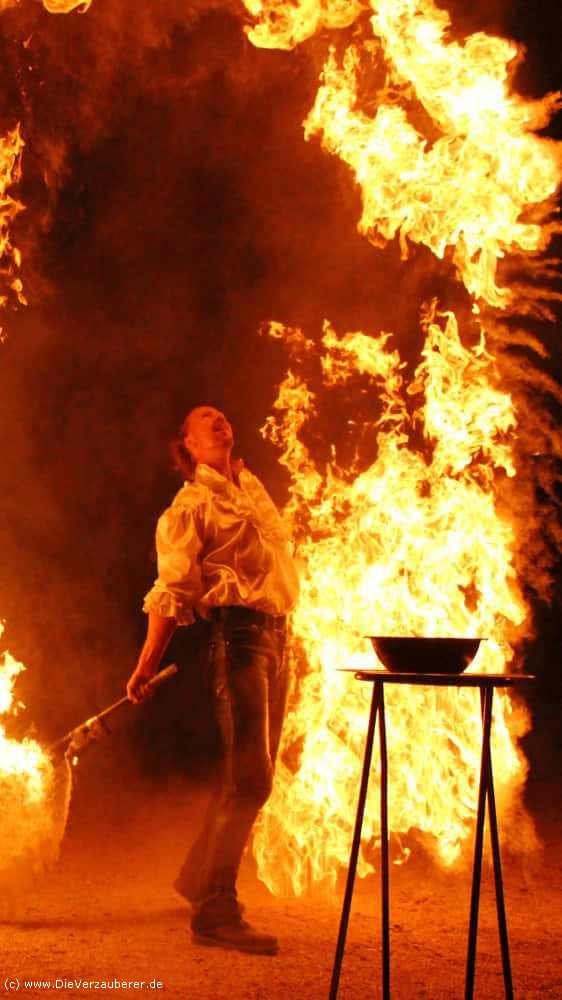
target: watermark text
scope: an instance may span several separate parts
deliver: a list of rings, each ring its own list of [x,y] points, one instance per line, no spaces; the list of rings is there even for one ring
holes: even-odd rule
[[[144,989],[164,989],[164,983],[158,979],[144,980],[111,978],[105,979],[78,979],[67,978],[45,979],[37,978],[23,979],[7,976],[4,981],[4,991],[9,992],[32,989],[37,990],[63,990],[67,991],[80,990],[113,990],[118,991]]]

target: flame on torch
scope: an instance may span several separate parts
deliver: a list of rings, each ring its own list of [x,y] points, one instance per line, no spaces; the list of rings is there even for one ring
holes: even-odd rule
[[[0,884],[3,890],[20,887],[23,879],[31,879],[56,859],[66,820],[70,791],[70,777],[65,767],[54,768],[51,758],[35,740],[27,737],[20,741],[8,737],[4,724],[0,720],[0,801],[2,805],[0,823]],[[0,657],[0,717],[10,717],[23,705],[14,701],[13,687],[18,675],[26,668],[5,651]]]

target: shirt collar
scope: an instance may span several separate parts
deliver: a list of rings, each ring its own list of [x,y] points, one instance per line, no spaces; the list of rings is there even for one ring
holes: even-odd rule
[[[218,471],[203,463],[199,463],[196,467],[194,477],[195,481],[204,485],[217,492],[235,494],[239,494],[237,487]],[[242,486],[246,471],[243,467],[238,477]]]

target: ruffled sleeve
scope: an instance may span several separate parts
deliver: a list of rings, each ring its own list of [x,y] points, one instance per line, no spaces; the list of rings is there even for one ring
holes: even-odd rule
[[[184,506],[171,506],[159,518],[156,531],[156,545],[158,561],[158,576],[153,586],[144,598],[143,609],[147,614],[152,611],[164,617],[174,617],[179,625],[190,625],[194,620],[193,608],[203,595],[203,589],[199,557],[202,547],[201,526],[195,509]]]

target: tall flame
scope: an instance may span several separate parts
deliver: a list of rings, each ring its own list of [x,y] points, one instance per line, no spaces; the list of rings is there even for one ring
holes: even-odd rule
[[[4,725],[0,720],[0,882],[4,890],[24,875],[31,878],[44,865],[56,857],[66,818],[69,790],[68,774],[62,772],[56,773],[50,758],[37,742],[29,738],[19,741],[9,738]],[[2,285],[0,296],[0,308],[5,307],[13,297],[25,305],[22,283],[18,273],[21,263],[21,253],[14,243],[11,232],[12,223],[23,206],[10,190],[21,179],[21,161],[24,144],[19,124],[0,139],[0,278]],[[0,656],[0,717],[8,717],[16,712],[22,703],[14,704],[13,685],[24,667],[5,650]],[[0,639],[5,628],[0,621]]]
[[[487,636],[472,669],[501,673],[512,656],[512,643],[527,614],[513,565],[514,531],[509,519],[498,514],[494,492],[495,477],[516,474],[508,436],[517,424],[510,396],[500,389],[493,359],[486,352],[483,334],[477,348],[463,347],[454,314],[437,315],[434,305],[425,316],[426,342],[414,382],[405,388],[400,355],[389,347],[390,335],[338,334],[325,322],[321,360],[323,387],[330,388],[361,372],[384,409],[371,424],[377,447],[377,460],[363,472],[341,468],[333,460],[322,475],[301,439],[307,422],[314,414],[315,400],[305,380],[291,373],[283,384],[264,432],[283,449],[281,459],[291,476],[291,498],[288,508],[299,543],[302,594],[291,627],[306,653],[307,671],[285,733],[286,748],[303,743],[298,772],[281,758],[273,793],[254,844],[261,875],[274,892],[290,887],[298,893],[313,879],[333,878],[347,857],[367,709],[367,692],[336,672],[338,667],[372,668],[374,655],[363,637],[367,634]],[[390,825],[396,835],[415,828],[435,834],[438,854],[446,864],[456,860],[475,811],[477,763],[481,736],[479,704],[474,692],[454,689],[389,691]],[[523,760],[513,744],[507,724],[515,721],[509,698],[498,699],[494,731],[498,782],[513,795],[526,774]],[[416,423],[422,423],[432,456],[410,445]],[[375,808],[368,813],[366,840],[378,834]],[[421,398],[412,418],[408,415],[405,393]],[[300,343],[294,331],[287,331],[294,346]]]
[[[10,229],[13,221],[24,206],[10,193],[10,188],[21,179],[21,157],[24,144],[19,124],[0,139],[0,278],[6,291],[0,292],[0,308],[7,305],[10,293],[14,293],[20,302],[25,303],[22,284],[17,272],[21,263],[21,254],[17,247],[12,244]],[[0,326],[0,341],[2,338],[2,330]]]
[[[372,0],[369,37],[346,48],[340,61],[332,45],[325,63],[315,103],[304,123],[306,138],[319,133],[325,148],[348,164],[362,193],[363,210],[358,228],[377,246],[399,234],[403,256],[408,256],[408,240],[428,246],[439,259],[449,252],[468,293],[496,307],[505,308],[513,298],[509,289],[497,285],[497,263],[512,250],[536,253],[546,248],[553,227],[543,224],[559,186],[562,157],[560,146],[533,133],[545,125],[560,103],[560,94],[552,94],[539,101],[525,100],[510,91],[510,80],[519,48],[514,43],[477,32],[462,43],[446,40],[451,18],[430,0]],[[249,12],[261,14],[262,21],[247,33],[256,46],[290,48],[315,32],[317,23],[339,28],[352,21],[366,5],[348,7],[349,20],[338,24],[339,5],[269,3],[264,5],[246,2]],[[372,79],[381,68],[385,74],[376,94],[372,93]],[[366,113],[362,104],[377,105],[375,114]],[[522,215],[534,207],[536,218],[524,220]],[[426,119],[425,131],[417,122]]]
[[[485,310],[500,314],[519,309],[521,290],[500,281],[500,261],[510,253],[539,258],[556,228],[551,218],[562,172],[561,148],[536,134],[560,104],[560,94],[529,102],[511,91],[517,45],[479,32],[460,42],[449,39],[450,17],[430,0],[379,0],[344,7],[329,3],[245,0],[257,23],[247,32],[254,45],[290,49],[324,27],[341,29],[356,20],[352,44],[332,43],[328,48],[316,98],[304,124],[306,138],[318,135],[325,149],[347,163],[363,200],[358,229],[377,247],[398,236],[404,259],[411,243],[423,244],[459,278],[472,301],[473,323],[481,322],[477,346],[468,348],[474,325],[461,340],[456,316],[432,304],[421,312],[426,341],[413,382],[404,385],[400,355],[390,347],[390,334],[337,333],[326,322],[320,349],[300,332],[272,324],[271,335],[284,338],[296,364],[284,381],[264,433],[282,449],[281,460],[289,472],[291,497],[286,510],[297,536],[303,589],[292,625],[295,642],[306,665],[288,721],[274,792],[264,811],[254,844],[260,875],[273,891],[303,891],[311,880],[333,879],[348,855],[367,712],[367,691],[336,672],[338,667],[369,667],[374,662],[364,634],[485,636],[473,669],[502,673],[512,661],[516,641],[529,629],[529,613],[514,570],[518,545],[514,519],[499,498],[501,484],[516,477],[517,413],[486,345]],[[478,699],[467,690],[389,689],[390,828],[399,839],[415,828],[433,834],[436,853],[445,865],[456,861],[474,821],[481,726]],[[359,460],[342,469],[335,450],[325,468],[316,463],[306,443],[310,425],[330,389],[360,374],[367,380],[373,398],[372,417],[364,426],[376,445],[376,460],[363,469]],[[497,781],[503,802],[516,800],[527,769],[515,740],[527,723],[506,695],[497,699],[494,728]],[[370,802],[364,834],[363,874],[371,869],[367,844],[379,834],[376,810]],[[302,372],[314,355],[321,361],[322,380],[317,392]],[[401,858],[409,852],[403,838]]]
[[[348,48],[340,68],[333,48],[324,68],[322,85],[304,127],[307,137],[320,132],[324,146],[351,166],[362,193],[363,210],[358,228],[376,244],[399,235],[403,256],[408,254],[408,240],[425,245],[440,259],[452,248],[452,259],[468,292],[495,307],[505,307],[511,300],[510,290],[497,286],[497,262],[509,251],[542,251],[551,236],[547,227],[520,219],[523,211],[552,197],[558,186],[561,159],[558,147],[526,132],[527,127],[544,125],[544,107],[540,112],[526,102],[505,97],[506,62],[514,57],[517,49],[499,40],[489,38],[487,47],[479,38],[471,47],[448,46],[458,50],[460,79],[444,101],[448,80],[440,81],[440,71],[430,73],[429,51],[426,70],[433,84],[413,81],[417,96],[442,134],[431,145],[409,120],[404,107],[383,100],[372,118],[357,108],[359,70],[362,52],[354,46]],[[482,60],[482,77],[474,82],[465,64]],[[452,76],[448,59],[446,70]],[[389,45],[386,53],[395,54]]]

